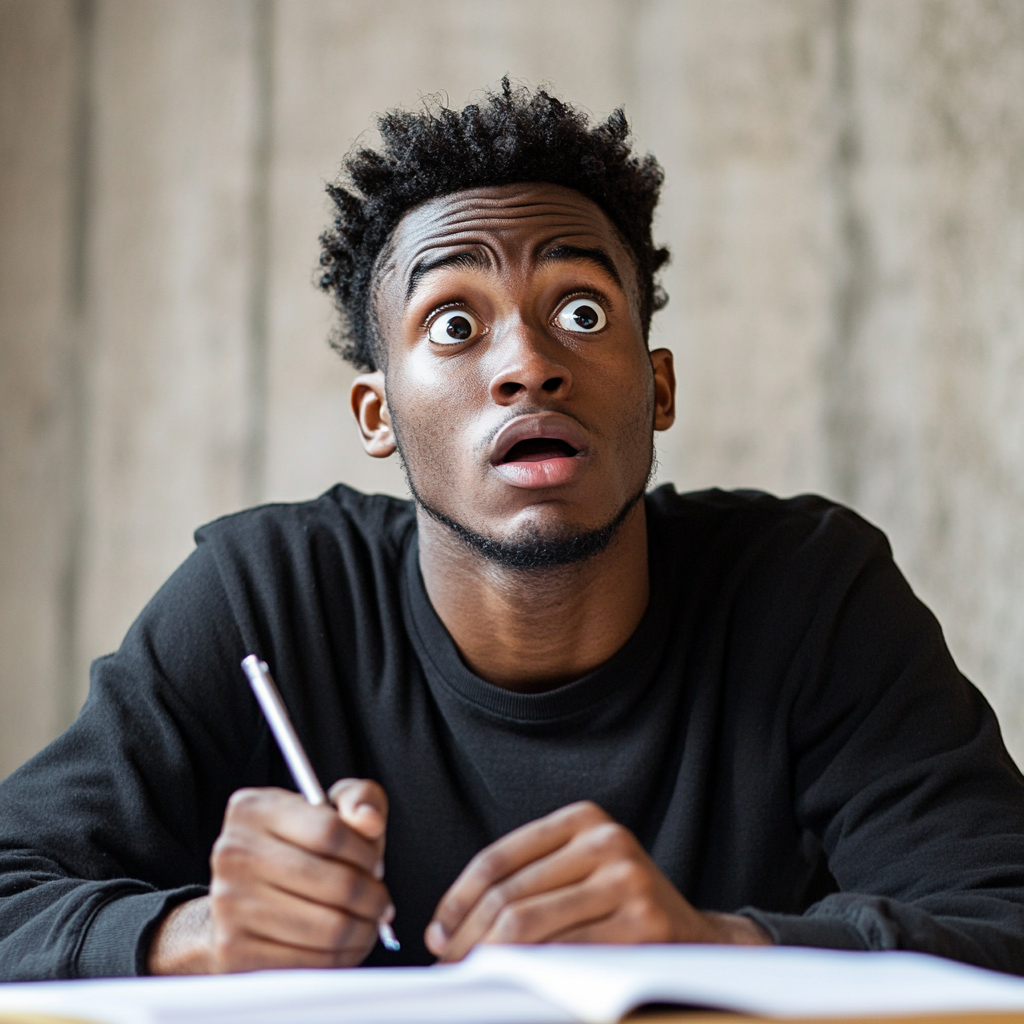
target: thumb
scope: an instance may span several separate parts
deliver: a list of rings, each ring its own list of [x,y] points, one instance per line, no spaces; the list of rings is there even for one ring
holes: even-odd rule
[[[336,807],[343,822],[366,839],[371,841],[382,840],[386,828],[388,809],[388,801],[384,789],[377,783],[371,780],[350,778],[337,781],[330,789],[329,798]]]

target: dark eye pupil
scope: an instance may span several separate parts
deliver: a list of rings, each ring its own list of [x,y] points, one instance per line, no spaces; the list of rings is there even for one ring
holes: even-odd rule
[[[576,308],[573,314],[574,321],[583,329],[589,330],[596,326],[598,322],[598,314],[591,306],[583,305]]]
[[[451,337],[458,340],[466,340],[472,335],[472,326],[469,320],[463,316],[453,316],[448,321],[446,329],[447,334]]]

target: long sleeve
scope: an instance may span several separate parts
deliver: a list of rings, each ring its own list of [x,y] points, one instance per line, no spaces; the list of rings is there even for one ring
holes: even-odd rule
[[[1004,748],[995,716],[983,696],[957,671],[935,619],[914,595],[896,567],[882,534],[874,534],[861,567],[834,604],[825,599],[799,653],[806,670],[791,710],[789,741],[794,772],[794,799],[797,821],[817,837],[840,891],[824,896],[801,916],[746,910],[779,943],[846,948],[919,950],[1016,973],[1024,973],[1024,780]]]
[[[0,978],[7,980],[142,974],[151,931],[171,905],[205,893],[209,877],[208,856],[229,793],[254,772],[243,767],[265,754],[263,737],[236,663],[240,644],[212,559],[201,549],[194,553],[156,596],[127,635],[119,651],[93,664],[89,697],[77,720],[62,736],[0,784]]]

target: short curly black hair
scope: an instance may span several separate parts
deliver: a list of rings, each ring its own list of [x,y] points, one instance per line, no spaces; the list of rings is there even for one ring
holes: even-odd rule
[[[428,103],[420,113],[392,109],[377,120],[383,143],[382,152],[360,148],[345,159],[341,176],[326,188],[337,209],[333,226],[322,235],[320,287],[334,298],[342,323],[331,339],[332,347],[357,368],[371,370],[379,365],[376,324],[372,307],[374,264],[404,213],[425,201],[470,188],[542,181],[574,189],[595,202],[614,224],[635,257],[645,338],[652,313],[668,301],[654,276],[670,257],[667,249],[653,245],[652,220],[664,173],[652,155],[639,158],[631,153],[629,125],[621,108],[591,129],[587,116],[543,90],[512,86],[506,75],[498,92],[487,91],[482,100],[458,111],[437,103]]]

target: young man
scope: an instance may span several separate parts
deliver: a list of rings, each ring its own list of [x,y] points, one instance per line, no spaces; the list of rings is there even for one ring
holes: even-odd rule
[[[819,498],[645,490],[652,466],[652,433],[673,423],[672,355],[646,346],[650,314],[663,303],[653,277],[667,255],[651,243],[651,218],[661,180],[655,161],[630,156],[622,114],[597,127],[548,95],[511,89],[473,107],[383,118],[384,152],[359,152],[348,161],[349,185],[331,188],[339,216],[324,240],[324,285],[340,305],[343,353],[367,371],[354,384],[351,401],[369,454],[401,452],[415,503],[335,488],[316,502],[251,510],[199,530],[196,550],[141,614],[118,652],[94,664],[90,699],[69,731],[0,786],[0,975],[21,978],[457,960],[478,942],[776,942],[863,949],[914,948],[1015,972],[1024,968],[1024,782],[1004,749],[992,710],[952,664],[938,625],[898,573],[883,535],[850,512]],[[297,794],[238,664],[253,651],[268,661],[319,776],[332,787],[337,809],[309,806]],[[392,920],[404,946],[396,955],[375,944],[378,921]]]

